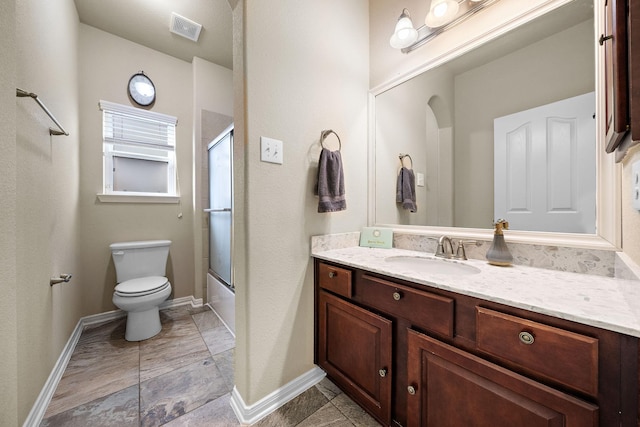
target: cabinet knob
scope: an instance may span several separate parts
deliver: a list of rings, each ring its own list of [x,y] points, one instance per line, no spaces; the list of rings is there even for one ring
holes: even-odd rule
[[[523,331],[519,333],[519,340],[524,344],[529,345],[533,344],[535,340],[534,336],[530,333],[525,331]]]
[[[411,385],[407,387],[407,390],[410,395],[415,395],[416,393],[416,389],[412,386]]]
[[[337,276],[337,272],[333,271],[330,271],[328,274],[329,278],[333,278]]]
[[[382,377],[386,377],[387,373],[387,370],[385,369],[380,369],[378,372],[381,378]]]
[[[393,298],[395,301],[399,301],[402,297],[400,293],[398,292],[394,292],[393,294]]]

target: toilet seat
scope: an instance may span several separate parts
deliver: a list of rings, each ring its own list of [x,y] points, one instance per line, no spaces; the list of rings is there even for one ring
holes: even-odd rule
[[[119,284],[115,288],[115,294],[124,297],[135,297],[147,295],[159,292],[171,285],[166,277],[154,276],[145,277],[128,280]]]

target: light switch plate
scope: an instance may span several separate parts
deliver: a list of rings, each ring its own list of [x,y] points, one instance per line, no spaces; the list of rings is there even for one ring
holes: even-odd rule
[[[266,162],[278,164],[283,164],[283,142],[279,140],[274,139],[262,136],[261,139],[261,161]]]
[[[639,210],[640,212],[640,160],[632,164],[631,184],[632,198],[632,202],[634,209]]]
[[[424,179],[424,174],[418,172],[416,175],[416,186],[420,187],[424,187],[425,184]]]

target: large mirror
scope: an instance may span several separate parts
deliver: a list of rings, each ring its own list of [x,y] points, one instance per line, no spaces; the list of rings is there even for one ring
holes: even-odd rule
[[[407,226],[427,226],[490,229],[495,218],[508,217],[513,229],[540,232],[560,232],[596,235],[596,173],[599,153],[596,149],[596,66],[593,0],[574,0],[466,53],[375,95],[375,140],[373,146],[373,207],[374,223]],[[396,200],[404,185],[398,178],[401,166],[412,169],[417,210],[406,209]],[[400,160],[401,153],[410,155]]]

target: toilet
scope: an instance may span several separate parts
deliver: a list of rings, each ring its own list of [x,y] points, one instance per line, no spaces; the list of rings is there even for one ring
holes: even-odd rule
[[[159,305],[168,298],[172,290],[169,280],[165,277],[167,260],[171,241],[167,240],[154,240],[152,241],[140,241],[113,243],[110,247],[115,267],[117,283],[112,300],[116,306],[127,313],[127,319],[125,337],[126,341],[140,341],[153,337],[161,331],[161,326],[159,312]]]

